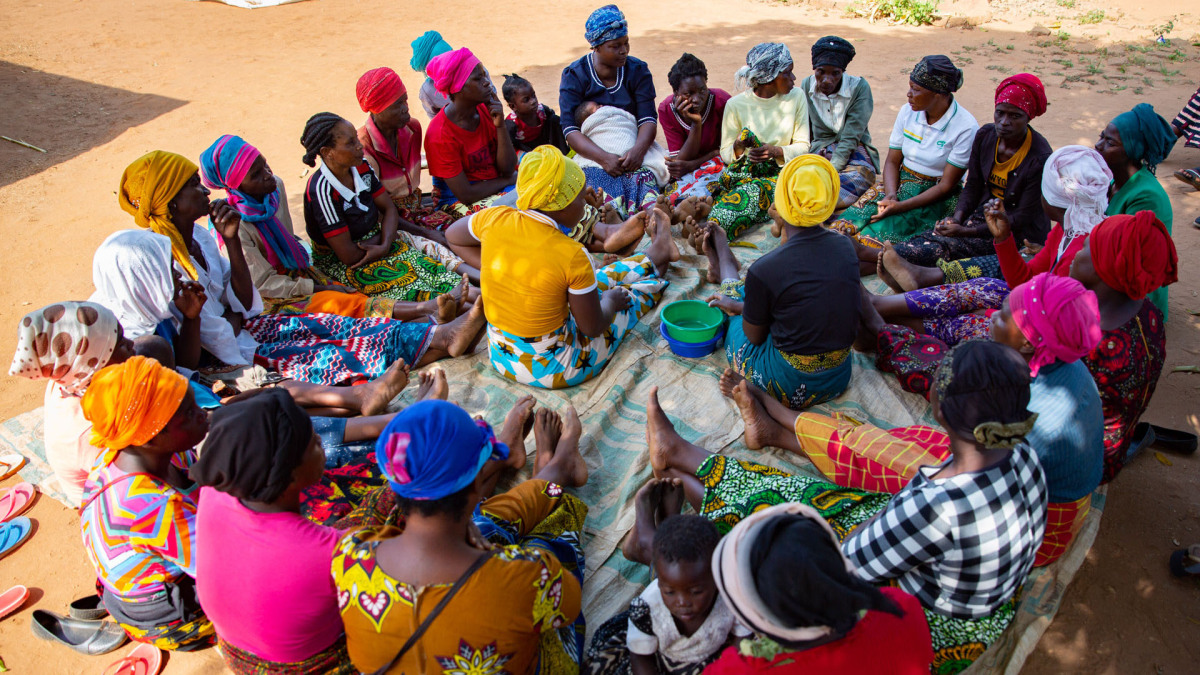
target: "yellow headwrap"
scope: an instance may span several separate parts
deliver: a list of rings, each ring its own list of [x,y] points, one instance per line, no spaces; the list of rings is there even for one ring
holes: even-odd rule
[[[180,155],[163,151],[153,151],[139,158],[125,169],[118,192],[119,202],[122,209],[134,216],[135,222],[138,226],[168,237],[171,241],[174,259],[185,269],[192,279],[197,279],[197,274],[181,234],[170,219],[168,204],[198,170],[197,165]]]
[[[566,157],[554,145],[543,145],[524,155],[519,167],[517,183],[517,208],[524,210],[535,209],[545,211],[557,211],[566,208],[584,188],[586,181],[583,171],[574,161]]]
[[[815,154],[805,154],[791,160],[783,168],[778,176],[775,194],[775,206],[780,215],[789,223],[797,227],[809,227],[821,224],[833,214],[839,200],[840,182],[838,173],[829,161]]]
[[[155,360],[140,356],[135,356],[123,363],[103,368],[94,375],[80,403],[85,417],[93,426],[92,444],[115,452],[130,446],[144,445],[156,436],[175,414],[189,387],[188,380],[173,370],[162,366]]]

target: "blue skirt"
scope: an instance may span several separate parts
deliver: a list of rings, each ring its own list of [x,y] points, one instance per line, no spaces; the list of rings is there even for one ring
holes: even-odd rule
[[[732,317],[725,340],[726,352],[731,367],[741,374],[749,381],[794,410],[799,410],[831,400],[844,392],[849,383],[852,370],[848,349],[813,355],[795,355],[782,352],[774,347],[770,334],[762,345],[755,345],[749,341],[744,332],[742,316]]]

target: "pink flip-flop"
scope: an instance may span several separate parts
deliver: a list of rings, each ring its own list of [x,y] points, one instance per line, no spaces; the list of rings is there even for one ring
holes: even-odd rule
[[[162,652],[155,646],[140,642],[128,655],[111,664],[103,671],[103,675],[157,675],[162,667]]]
[[[27,482],[22,482],[0,493],[0,524],[24,513],[32,504],[36,493],[34,486]]]
[[[0,619],[4,618],[21,607],[27,601],[29,594],[29,590],[25,587],[21,585],[17,585],[0,594]]]

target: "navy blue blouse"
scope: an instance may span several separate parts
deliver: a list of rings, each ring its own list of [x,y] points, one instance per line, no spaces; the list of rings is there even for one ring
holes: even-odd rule
[[[592,64],[593,53],[589,53],[566,67],[563,71],[560,86],[559,105],[564,136],[581,130],[575,122],[576,108],[585,101],[591,101],[624,109],[635,117],[639,126],[649,123],[657,123],[656,95],[649,66],[643,61],[630,56],[618,72],[616,84],[609,89],[602,83]]]

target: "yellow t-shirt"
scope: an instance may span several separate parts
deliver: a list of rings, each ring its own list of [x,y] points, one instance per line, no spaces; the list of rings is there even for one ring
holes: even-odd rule
[[[473,236],[481,242],[481,290],[487,320],[492,326],[521,337],[532,338],[550,334],[563,326],[569,315],[568,294],[585,294],[597,289],[595,273],[590,257],[583,245],[565,236],[553,220],[538,212],[522,211],[509,207],[492,207],[472,215],[468,224]]]
[[[994,161],[993,167],[989,177],[988,184],[991,193],[994,198],[1003,198],[1007,186],[1008,174],[1023,162],[1026,157],[1031,146],[1032,133],[1028,131],[1020,148],[1015,152],[1011,158],[1004,162]],[[999,142],[997,142],[996,154],[999,150]]]

